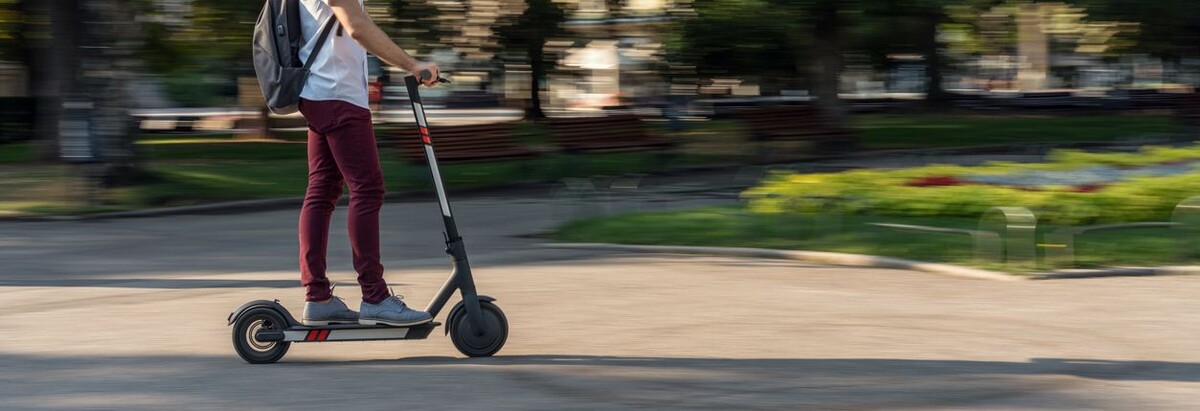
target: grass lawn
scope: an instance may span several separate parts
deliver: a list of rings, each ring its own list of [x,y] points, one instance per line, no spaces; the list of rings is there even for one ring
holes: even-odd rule
[[[0,213],[37,214],[73,214],[188,205],[237,200],[299,197],[303,195],[307,180],[306,144],[291,142],[238,141],[208,138],[143,140],[138,146],[145,168],[151,176],[150,180],[134,186],[87,192],[79,168],[61,165],[39,166],[0,163],[0,190]],[[528,160],[441,165],[444,182],[451,191],[538,181],[552,181],[560,178],[650,172],[668,165],[659,160],[658,154],[645,152],[581,155],[550,155]],[[384,150],[381,161],[389,192],[432,189],[428,166],[402,161]],[[705,161],[704,157],[684,155],[674,158],[669,165],[692,164]]]
[[[889,256],[923,261],[946,262],[1014,272],[1021,270],[992,263],[975,261],[972,257],[972,243],[967,237],[941,234],[903,232],[866,225],[874,222],[924,225],[953,228],[976,229],[977,220],[958,218],[909,218],[886,216],[833,216],[754,215],[746,213],[738,206],[710,207],[674,212],[631,214],[581,220],[569,223],[559,228],[554,237],[562,241],[662,245],[729,246],[841,252]],[[1076,267],[1133,266],[1195,263],[1196,258],[1181,258],[1177,236],[1164,228],[1087,234],[1076,239]],[[1057,227],[1039,227],[1039,235],[1052,230]],[[1041,269],[1054,268],[1042,265]]]
[[[34,152],[34,148],[31,142],[16,142],[12,143],[0,144],[0,164],[16,164],[28,162],[32,159]]]
[[[924,114],[865,114],[852,117],[853,126],[859,131],[865,148],[947,147],[981,145],[1085,141],[1102,141],[1118,139],[1134,139],[1140,137],[1185,132],[1184,128],[1170,115],[1111,115],[1091,114],[1067,116]]]

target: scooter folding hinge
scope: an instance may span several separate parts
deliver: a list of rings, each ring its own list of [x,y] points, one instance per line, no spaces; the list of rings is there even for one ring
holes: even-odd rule
[[[454,237],[446,241],[446,246],[445,250],[446,254],[453,256],[461,255],[465,254],[464,249],[463,242],[461,237]]]

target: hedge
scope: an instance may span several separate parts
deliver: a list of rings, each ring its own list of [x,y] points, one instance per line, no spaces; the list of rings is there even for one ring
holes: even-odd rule
[[[752,212],[769,214],[828,212],[832,206],[846,213],[910,216],[976,217],[992,206],[1021,206],[1033,210],[1044,223],[1079,224],[1164,220],[1180,201],[1200,193],[1200,145],[1184,147],[1145,147],[1136,153],[1097,153],[1069,150],[1057,151],[1048,156],[1048,162],[1029,164],[994,162],[979,166],[936,165],[896,170],[854,170],[836,173],[803,174],[792,172],[772,173],[757,186],[741,193]],[[976,183],[970,179],[984,176],[1001,176],[1043,171],[1054,172],[1081,170],[1102,165],[1126,169],[1157,164],[1184,164],[1182,174],[1159,176],[1133,176],[1101,185],[1070,185],[1020,186]]]

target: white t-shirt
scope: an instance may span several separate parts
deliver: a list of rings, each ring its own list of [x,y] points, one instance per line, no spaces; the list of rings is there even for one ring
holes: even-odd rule
[[[344,33],[339,34],[339,27],[334,27],[310,68],[311,72],[301,93],[302,98],[310,100],[339,100],[369,109],[367,85],[367,53],[354,39]],[[324,0],[299,0],[303,7],[300,12],[300,20],[303,38],[305,42],[299,53],[299,57],[302,62],[306,61],[311,53],[322,28],[331,19],[335,19],[332,9]]]

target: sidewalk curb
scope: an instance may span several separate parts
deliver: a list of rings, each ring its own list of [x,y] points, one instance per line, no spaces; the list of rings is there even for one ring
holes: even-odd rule
[[[549,243],[541,245],[548,248],[601,250],[626,252],[688,254],[757,258],[780,259],[841,266],[903,269],[956,277],[998,281],[1021,281],[1074,279],[1131,276],[1200,275],[1200,266],[1128,267],[1121,267],[1109,269],[1074,269],[1019,275],[948,264],[923,262],[896,258],[857,254],[811,251],[798,251],[750,248],[724,247],[627,245],[606,243]]]
[[[1125,276],[1157,276],[1180,275],[1195,275],[1200,274],[1200,266],[1165,266],[1161,267],[1122,267],[1107,269],[1075,269],[1059,270],[1050,272],[1038,273],[1028,276],[1033,280],[1079,279],[1086,278],[1095,278]]]
[[[1030,278],[992,271],[946,264],[932,263],[877,256],[844,253],[809,251],[792,251],[752,248],[720,247],[664,246],[648,246],[599,243],[550,243],[542,245],[549,248],[570,249],[583,249],[651,253],[694,254],[757,258],[781,259],[823,264],[828,264],[855,267],[866,267],[904,269],[964,278],[1000,281],[1024,281]]]
[[[8,221],[45,222],[78,221],[134,218],[189,214],[208,214],[233,212],[245,210],[261,211],[270,210],[299,205],[304,201],[302,197],[261,200],[247,200],[215,203],[190,206],[155,208],[127,211],[67,216],[54,215],[50,216],[8,216],[0,217],[0,222]]]
[[[157,208],[78,215],[30,215],[0,216],[0,222],[55,222],[117,219],[180,215],[229,214],[241,212],[270,211],[298,207],[303,203],[304,197],[280,198],[221,202],[188,206]],[[546,183],[536,181],[496,186],[457,190],[456,195],[467,196],[507,191],[527,190]],[[384,197],[385,203],[400,200],[432,199],[434,195],[433,190],[409,190],[387,193]],[[344,196],[338,199],[338,207],[345,207],[350,197]]]

